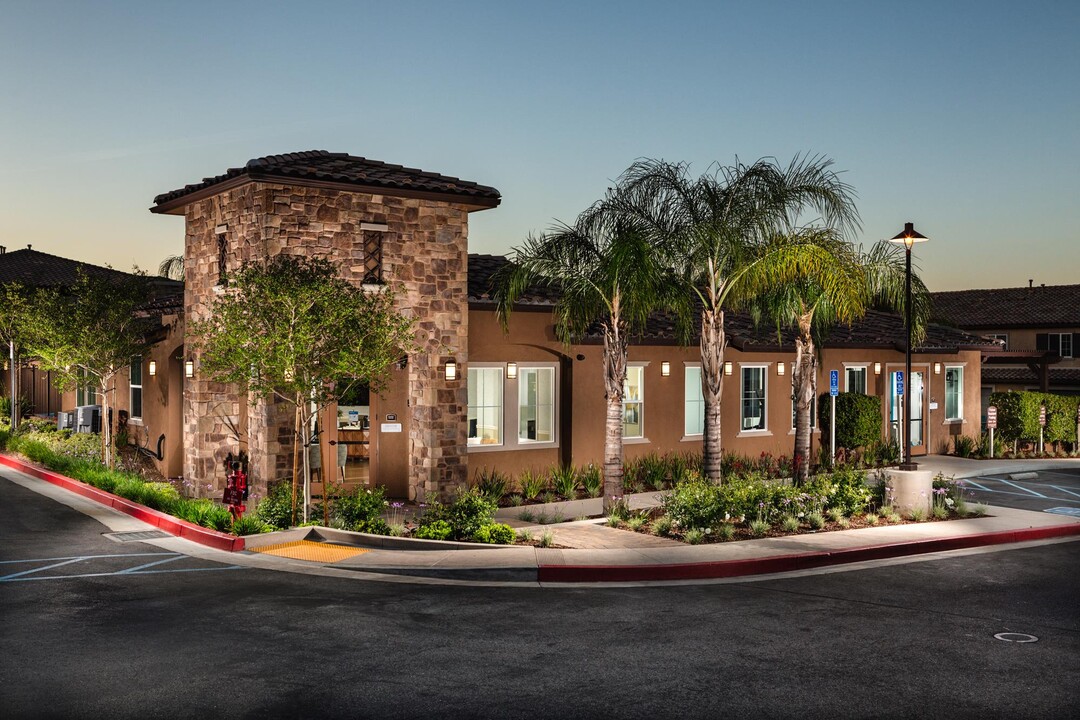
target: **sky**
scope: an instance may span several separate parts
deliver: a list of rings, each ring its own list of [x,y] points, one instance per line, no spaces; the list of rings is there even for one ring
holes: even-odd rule
[[[800,152],[827,156],[857,192],[864,244],[891,237],[910,222],[931,241],[916,247],[915,264],[931,290],[1080,283],[1080,1],[730,2],[358,2],[147,2],[0,0],[0,246],[35,249],[98,264],[154,270],[163,258],[183,252],[183,219],[150,214],[153,197],[268,154],[320,149],[416,167],[494,186],[503,194],[500,207],[470,215],[470,252],[503,253],[556,220],[571,221],[639,157],[688,162],[694,171],[772,156],[785,163]]]

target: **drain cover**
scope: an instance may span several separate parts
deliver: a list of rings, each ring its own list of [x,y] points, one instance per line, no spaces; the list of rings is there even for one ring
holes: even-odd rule
[[[110,533],[103,533],[105,537],[118,542],[137,542],[147,540],[169,538],[173,536],[161,530],[149,530],[147,531],[133,531]]]
[[[1005,632],[1003,633],[994,634],[994,638],[1005,642],[1026,643],[1038,642],[1038,638],[1033,635],[1022,633]]]

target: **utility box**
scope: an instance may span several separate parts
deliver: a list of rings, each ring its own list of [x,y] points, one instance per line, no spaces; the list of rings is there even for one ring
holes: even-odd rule
[[[77,407],[75,411],[75,430],[79,433],[99,433],[101,430],[101,406],[96,405]]]
[[[73,430],[75,425],[75,417],[73,412],[57,412],[57,426],[58,430]]]

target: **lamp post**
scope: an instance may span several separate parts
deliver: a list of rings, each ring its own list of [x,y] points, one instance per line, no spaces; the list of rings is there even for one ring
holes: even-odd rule
[[[918,465],[911,460],[911,444],[910,440],[911,430],[911,392],[913,385],[911,375],[911,359],[913,331],[912,325],[911,253],[913,244],[928,241],[928,238],[917,232],[911,222],[906,222],[902,232],[893,237],[890,241],[904,245],[906,250],[905,309],[907,332],[905,376],[906,391],[904,397],[902,438],[903,446],[903,463],[899,466],[899,470],[918,470]]]

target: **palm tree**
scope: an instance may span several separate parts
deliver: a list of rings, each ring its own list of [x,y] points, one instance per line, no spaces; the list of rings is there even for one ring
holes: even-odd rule
[[[831,251],[837,265],[845,264],[860,275],[862,281],[859,286],[847,289],[862,296],[846,298],[840,304],[812,279],[804,278],[775,287],[754,300],[753,312],[756,317],[767,316],[777,324],[778,330],[784,327],[796,328],[796,357],[791,379],[795,411],[795,429],[794,452],[796,473],[795,482],[807,480],[809,469],[813,401],[817,396],[818,348],[834,325],[852,320],[851,309],[861,305],[896,311],[904,310],[906,269],[904,252],[901,248],[884,241],[875,244],[868,253],[826,233],[818,233],[817,237],[805,239]],[[930,310],[930,296],[920,278],[913,276],[913,322],[918,336],[923,332]]]
[[[657,310],[678,308],[682,300],[661,252],[642,234],[633,231],[609,211],[610,197],[586,210],[573,225],[558,224],[539,236],[530,236],[521,247],[513,249],[510,262],[495,277],[493,290],[504,331],[515,301],[530,288],[545,287],[555,289],[557,298],[553,309],[557,334],[567,344],[598,326],[604,338],[604,381],[607,404],[603,466],[604,482],[604,510],[609,513],[622,490],[623,463],[622,458],[623,404],[628,348],[633,333],[642,330],[649,315]]]
[[[172,255],[165,258],[160,264],[158,270],[160,276],[174,280],[184,280],[185,270],[185,260],[183,255]]]
[[[700,341],[702,390],[705,408],[703,448],[705,474],[715,482],[721,482],[721,406],[725,341],[724,310],[737,308],[770,288],[805,277],[814,279],[848,316],[860,311],[857,275],[849,267],[834,264],[831,250],[814,242],[823,231],[832,239],[859,228],[853,190],[830,169],[832,162],[820,157],[797,157],[785,168],[772,159],[762,159],[750,165],[719,166],[698,178],[690,177],[688,165],[645,159],[634,164],[620,177],[617,213],[655,245],[667,248],[685,287],[700,306]],[[799,225],[802,214],[810,209],[819,215],[814,228]]]

